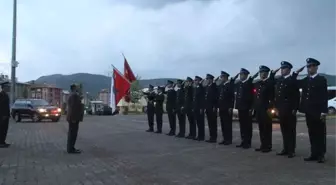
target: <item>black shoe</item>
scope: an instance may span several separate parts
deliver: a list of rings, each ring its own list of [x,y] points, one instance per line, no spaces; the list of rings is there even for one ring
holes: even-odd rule
[[[242,143],[238,145],[235,146],[238,148],[243,147],[243,143]]]
[[[161,131],[157,131],[154,133],[160,134],[163,132]]]
[[[204,138],[197,137],[195,138],[193,139],[199,141],[204,141]]]
[[[294,158],[296,156],[295,153],[290,153],[289,155],[288,153],[288,158]]]
[[[193,139],[194,137],[195,136],[188,135],[188,136],[184,138],[188,139]]]
[[[146,130],[146,132],[154,132],[154,130],[153,129],[150,129]]]
[[[309,156],[311,157],[304,158],[304,161],[318,161],[318,158],[314,156]]]
[[[251,145],[247,144],[245,144],[241,147],[244,149],[248,149],[251,148]]]
[[[74,150],[66,151],[70,154],[80,154],[81,152],[81,150],[76,149],[72,149]]]
[[[216,143],[217,141],[213,139],[208,139],[210,140],[206,140],[206,142],[211,143]]]
[[[263,153],[268,153],[272,151],[273,150],[269,148],[265,148],[260,151]]]
[[[322,157],[318,157],[317,162],[320,163],[325,163],[325,159],[324,156],[320,156]]]
[[[222,144],[225,145],[231,145],[232,143],[232,141],[226,141]]]
[[[174,136],[176,134],[171,132],[166,134],[166,135],[170,136]]]
[[[221,145],[224,145],[225,143],[225,141],[220,142],[217,144]]]
[[[174,137],[180,138],[184,138],[185,136],[183,134],[179,134]]]
[[[0,148],[9,148],[10,146],[10,144],[4,143],[2,144],[0,144]]]
[[[284,150],[282,150],[282,151],[277,153],[276,155],[283,156],[288,155],[288,152]]]
[[[263,148],[261,146],[260,148],[256,148],[255,151],[259,152],[263,150]]]

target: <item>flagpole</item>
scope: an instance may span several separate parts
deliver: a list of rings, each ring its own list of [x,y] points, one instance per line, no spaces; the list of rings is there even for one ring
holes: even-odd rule
[[[112,66],[119,74],[121,76],[129,83],[131,84],[131,82],[126,78],[124,76],[113,64],[111,64]]]

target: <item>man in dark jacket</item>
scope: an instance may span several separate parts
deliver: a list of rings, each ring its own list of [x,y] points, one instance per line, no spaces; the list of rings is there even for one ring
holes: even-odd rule
[[[176,88],[176,113],[178,118],[179,124],[179,132],[177,136],[177,137],[181,138],[183,137],[184,139],[185,135],[186,119],[186,114],[184,110],[183,110],[185,99],[185,95],[183,85],[182,87],[183,80],[178,79],[177,81]]]
[[[207,85],[205,89],[205,108],[207,119],[209,129],[209,133],[210,137],[206,142],[212,143],[216,143],[217,141],[217,107],[218,103],[217,102],[218,98],[217,87],[216,83],[214,81],[214,76],[210,74],[207,74],[206,77],[206,81]]]
[[[67,120],[69,124],[68,136],[67,147],[67,152],[76,154],[81,153],[81,151],[77,149],[75,149],[75,145],[77,137],[79,125],[79,123],[82,119],[82,107],[81,98],[78,93],[77,90],[77,86],[74,84],[70,86],[71,93],[68,99],[68,103]]]
[[[261,65],[259,69],[260,80],[254,84],[255,91],[254,102],[254,109],[256,112],[256,118],[258,123],[260,140],[261,144],[260,147],[255,149],[255,151],[260,151],[264,153],[269,153],[272,149],[272,119],[268,111],[272,104],[274,99],[275,74],[277,71],[273,72],[273,70],[269,76],[270,69],[266,66]]]
[[[227,145],[233,144],[232,143],[232,116],[234,105],[234,88],[235,80],[237,79],[238,75],[237,75],[229,80],[229,75],[227,72],[221,71],[221,77],[220,75],[221,83],[219,87],[219,93],[218,104],[221,127],[223,137],[223,141],[218,144]]]
[[[164,87],[160,87],[160,85],[157,90],[158,90],[158,93],[156,94],[154,99],[155,103],[155,112],[156,116],[157,130],[155,133],[161,134],[162,132],[162,125],[163,109],[163,105],[165,98],[163,91],[164,93]]]
[[[169,133],[166,134],[169,136],[174,136],[176,133],[176,114],[175,110],[176,106],[175,107],[176,101],[176,92],[174,88],[174,82],[170,80],[168,80],[167,83],[167,89],[165,92],[166,95],[167,93],[166,110],[168,115],[169,125],[170,125],[170,129]]]
[[[282,151],[277,153],[277,155],[284,156],[288,155],[288,158],[292,158],[295,156],[296,138],[296,134],[297,116],[296,116],[299,104],[300,98],[300,93],[297,84],[295,75],[291,75],[292,64],[286,61],[281,61],[281,77],[277,80],[275,88],[276,88],[275,93],[275,106],[278,111],[279,118],[282,136],[283,138],[283,147]]]
[[[8,82],[2,82],[0,85],[1,86],[0,99],[0,148],[7,148],[11,145],[10,144],[6,143],[6,139],[8,130],[10,114],[10,101],[9,97],[7,93],[9,89]]]
[[[249,77],[247,76],[251,73],[249,71],[243,68],[242,68],[240,72],[240,82],[238,82],[237,87],[236,103],[236,107],[238,110],[239,123],[240,127],[240,132],[242,141],[241,144],[240,144],[235,147],[241,147],[245,149],[247,149],[251,147],[252,136],[253,132],[252,121],[252,115],[253,93],[253,82],[254,78],[259,74],[257,72],[253,77]]]
[[[326,152],[326,116],[328,112],[328,99],[327,82],[326,78],[322,76],[317,73],[318,67],[321,63],[319,61],[313,58],[307,58],[306,60],[307,64],[306,64],[308,76],[301,80],[298,80],[298,84],[301,89],[302,87],[302,94],[300,106],[300,112],[305,113],[311,147],[311,155],[303,160],[307,161],[316,161],[319,163],[324,163],[325,161],[324,156]],[[297,76],[304,68],[304,67],[295,72],[293,75]]]
[[[193,110],[196,121],[198,132],[197,138],[195,138],[195,140],[202,141],[204,141],[205,137],[205,131],[204,118],[205,98],[205,92],[204,88],[202,84],[202,78],[198,76],[195,76],[194,83],[195,85],[193,93]]]
[[[156,95],[153,89],[155,88],[151,85],[149,85],[149,89],[148,92],[143,92],[143,94],[147,96],[147,114],[149,129],[145,131],[148,132],[153,132],[154,130],[154,117],[155,113],[154,100]]]
[[[193,79],[189,77],[188,76],[185,82],[184,81],[184,86],[185,98],[184,105],[183,109],[187,116],[189,124],[189,133],[187,137],[185,138],[190,139],[195,139],[196,137],[196,126],[195,119],[193,111],[193,90],[194,92],[193,83]]]

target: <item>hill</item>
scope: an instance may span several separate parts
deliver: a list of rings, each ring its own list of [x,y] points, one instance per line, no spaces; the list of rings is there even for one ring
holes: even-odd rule
[[[111,77],[101,75],[85,73],[78,73],[69,75],[55,74],[46,76],[42,76],[36,80],[35,79],[35,83],[43,83],[52,84],[63,89],[69,89],[69,86],[73,83],[82,83],[84,88],[84,92],[88,92],[91,94],[96,94],[102,89],[109,89],[110,87],[111,81]],[[156,79],[148,79],[140,80],[139,82],[141,87],[143,88],[148,87],[149,83],[155,86],[162,85],[166,84],[167,80],[177,80],[173,78],[158,78]],[[336,75],[320,74],[326,77],[329,86],[336,86]],[[306,76],[304,75],[299,75],[302,76]]]
[[[74,83],[82,83],[84,88],[84,92],[88,92],[91,94],[97,94],[100,90],[105,89],[110,89],[111,81],[111,77],[106,76],[102,75],[93,74],[85,73],[75,73],[77,74],[66,75],[56,74],[44,76],[40,77],[33,82],[38,83],[42,83],[51,84],[63,89],[69,89],[70,85]],[[160,78],[156,79],[149,79],[139,80],[140,86],[143,88],[148,87],[149,83],[155,86],[162,85],[166,84],[166,83],[168,79],[172,80],[176,80],[177,79],[169,78]]]

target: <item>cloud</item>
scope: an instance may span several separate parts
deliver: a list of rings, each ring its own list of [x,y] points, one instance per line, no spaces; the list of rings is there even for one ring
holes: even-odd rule
[[[320,1],[316,0],[267,0],[217,0],[213,1],[185,0],[160,1],[148,0],[143,1],[133,0],[80,0],[67,1],[63,0],[32,0],[21,2],[18,6],[18,34],[17,59],[20,63],[17,72],[19,79],[24,80],[34,79],[42,75],[57,73],[65,74],[83,72],[106,74],[110,71],[112,63],[122,70],[123,62],[121,51],[125,54],[134,72],[145,78],[166,77],[183,77],[211,73],[218,75],[220,70],[225,70],[231,73],[237,73],[242,66],[255,72],[260,64],[274,68],[278,66],[281,60],[290,60],[295,67],[303,66],[307,57],[314,57],[320,60],[322,64],[320,68],[321,72],[335,73],[335,1],[331,0]],[[10,61],[11,37],[11,1],[0,1],[0,40],[0,60]]]

